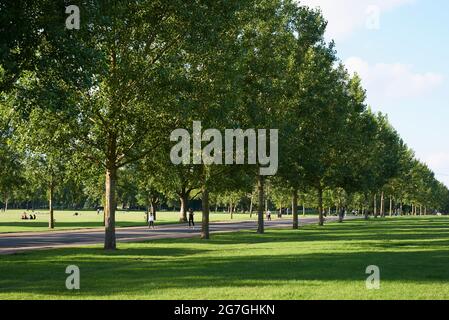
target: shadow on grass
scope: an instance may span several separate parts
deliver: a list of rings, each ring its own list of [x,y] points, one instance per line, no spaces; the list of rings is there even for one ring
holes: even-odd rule
[[[303,281],[351,281],[364,285],[367,276],[365,272],[367,265],[376,265],[380,267],[383,281],[449,284],[449,278],[449,231],[445,221],[430,220],[425,227],[415,221],[401,220],[379,221],[351,221],[344,224],[329,225],[324,228],[306,227],[299,231],[271,231],[261,236],[249,232],[215,235],[208,243],[197,239],[170,239],[140,244],[120,245],[124,248],[113,252],[106,252],[97,248],[83,248],[54,250],[0,257],[0,293],[44,294],[72,298],[87,296],[105,297],[121,293],[142,296],[155,294],[163,290],[258,287]],[[75,294],[65,289],[65,269],[70,263],[80,266],[82,277],[82,291]],[[318,246],[311,250],[306,245],[310,242],[317,242]],[[334,244],[336,249],[332,252],[321,248]],[[420,244],[419,240],[431,239],[430,243]],[[295,248],[290,247],[290,242],[296,242]],[[268,244],[262,247],[257,244]],[[308,282],[304,285],[314,285]]]
[[[80,267],[82,275],[82,290],[79,297],[85,295],[106,296],[124,292],[143,295],[167,289],[239,287],[262,287],[268,285],[278,285],[282,282],[301,281],[359,281],[362,285],[366,279],[365,270],[368,265],[376,265],[380,267],[383,281],[438,282],[446,284],[449,280],[449,250],[440,250],[428,252],[405,252],[401,253],[385,252],[360,252],[323,254],[261,255],[250,257],[233,255],[224,257],[200,256],[207,252],[200,250],[187,250],[166,248],[158,249],[130,249],[122,250],[106,255],[92,249],[76,249],[67,255],[59,251],[57,261],[51,262],[52,256],[43,255],[41,261],[23,261],[13,265],[15,276],[11,275],[11,270],[5,270],[5,264],[1,267],[3,278],[0,282],[1,293],[16,292],[66,296],[73,297],[73,293],[66,290],[64,286],[66,275],[64,271],[67,264],[75,264]]]

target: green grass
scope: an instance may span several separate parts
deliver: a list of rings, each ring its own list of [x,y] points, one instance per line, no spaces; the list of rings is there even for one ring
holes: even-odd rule
[[[37,211],[37,220],[21,220],[21,216],[24,210],[10,210],[5,213],[0,212],[0,233],[23,232],[44,231],[48,231],[48,224],[49,216],[48,211]],[[83,228],[102,228],[103,218],[102,214],[97,215],[97,211],[77,211],[81,216],[74,216],[75,211],[55,211],[56,228],[54,230],[80,229]],[[142,226],[146,225],[144,212],[138,212],[116,211],[116,222],[118,227]],[[157,224],[162,224],[175,223],[179,222],[179,212],[157,212]],[[216,213],[212,213],[210,217],[210,221],[227,221],[231,219],[230,214]],[[256,215],[253,214],[252,218],[247,214],[234,214],[233,220],[256,220]],[[196,212],[194,220],[201,221],[201,212]]]
[[[363,221],[349,221],[342,224],[334,223],[321,228],[314,226],[306,226],[299,231],[285,230],[270,230],[264,235],[258,235],[253,232],[244,232],[216,235],[209,242],[197,239],[165,240],[133,244],[120,244],[117,252],[105,252],[98,247],[50,250],[6,256],[0,256],[0,299],[229,299],[449,299],[449,217],[421,217]],[[65,290],[65,267],[71,264],[79,266],[81,273],[81,290],[76,292]],[[367,265],[378,265],[381,272],[381,289],[373,291],[365,288],[366,270]]]

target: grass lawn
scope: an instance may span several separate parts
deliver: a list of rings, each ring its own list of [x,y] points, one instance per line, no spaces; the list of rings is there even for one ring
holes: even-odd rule
[[[10,210],[5,213],[0,212],[0,233],[43,231],[48,231],[48,224],[49,216],[48,211],[37,211],[37,220],[33,221],[28,220],[22,221],[21,216],[24,210]],[[102,227],[103,219],[103,214],[98,215],[96,211],[77,211],[80,215],[74,216],[75,211],[55,211],[56,228],[53,230],[89,228],[98,228]],[[141,226],[146,225],[145,216],[144,212],[138,212],[116,211],[116,222],[118,227]],[[157,224],[177,223],[179,220],[179,212],[157,212]],[[210,221],[226,221],[231,219],[230,214],[216,213],[211,213]],[[249,214],[234,214],[233,220],[257,220],[254,213],[251,219]],[[194,220],[201,221],[201,212],[196,212]]]
[[[0,299],[211,299],[449,299],[449,217],[421,217],[363,221],[349,221],[342,224],[334,223],[321,228],[317,226],[306,226],[299,231],[285,230],[269,230],[264,236],[249,232],[215,235],[208,242],[197,239],[165,240],[132,244],[119,244],[120,251],[104,252],[98,247],[88,247],[32,252],[0,257]],[[81,290],[74,292],[65,289],[65,268],[72,264],[78,265],[81,273]],[[366,275],[365,270],[368,265],[380,266],[381,290],[367,290],[365,286]]]

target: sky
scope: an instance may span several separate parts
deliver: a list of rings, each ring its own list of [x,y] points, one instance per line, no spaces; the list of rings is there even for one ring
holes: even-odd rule
[[[363,84],[367,92],[368,103],[374,111],[380,111],[387,114],[391,123],[410,148],[414,150],[417,158],[426,163],[435,173],[437,178],[449,187],[449,1],[445,0],[301,0],[300,3],[313,7],[320,7],[328,23],[326,38],[335,40],[338,55],[351,73],[356,72],[361,76]]]

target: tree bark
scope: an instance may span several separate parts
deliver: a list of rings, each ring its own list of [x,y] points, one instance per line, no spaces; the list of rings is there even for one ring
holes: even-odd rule
[[[319,226],[324,226],[323,208],[323,190],[321,186],[319,186],[318,189],[318,201],[319,219]]]
[[[157,219],[157,203],[158,203],[157,199],[153,198],[152,197],[150,204],[151,210],[152,215],[153,213],[154,221],[158,220]]]
[[[375,194],[374,197],[373,207],[374,211],[374,217],[376,218],[378,217],[377,208],[377,194]]]
[[[50,229],[54,229],[55,226],[54,221],[54,207],[53,209],[54,202],[53,197],[54,199],[54,186],[53,181],[50,182],[49,191],[49,227]]]
[[[230,217],[232,221],[233,219],[234,207],[232,201],[230,204]]]
[[[381,217],[384,218],[385,216],[384,200],[384,192],[382,192],[381,195],[380,213]]]
[[[259,234],[263,234],[264,232],[264,181],[264,177],[260,175],[258,175],[258,196],[259,200],[258,209],[258,228],[257,233]]]
[[[299,225],[298,208],[298,190],[296,189],[294,189],[292,193],[292,205],[293,223],[293,229],[295,230],[299,229]]]
[[[115,220],[116,202],[115,198],[116,194],[117,168],[113,166],[106,170],[106,186],[105,206],[104,210],[105,218],[105,233],[104,250],[116,250]]]
[[[146,208],[147,206],[146,215],[145,213],[146,218],[145,222],[148,224],[149,217],[151,209],[151,201],[150,197],[151,197],[149,193],[147,196],[146,206],[147,204]]]
[[[4,210],[5,214],[8,210],[8,205],[9,197],[7,192],[5,192],[4,197],[5,205]]]
[[[183,190],[180,196],[181,207],[180,210],[180,222],[187,222],[187,208],[188,204],[187,193]]]
[[[206,186],[204,186],[202,192],[202,224],[201,239],[207,240],[210,239],[209,226],[209,193]]]
[[[363,207],[363,214],[365,218],[365,220],[368,220],[369,218],[369,212],[370,206],[368,200],[369,199],[367,194],[365,192],[364,196],[365,204]],[[366,206],[368,203],[368,208],[366,208]]]
[[[393,214],[393,210],[392,201],[393,203],[392,199],[392,196],[390,196],[389,212],[389,214],[391,218]]]
[[[306,214],[305,206],[305,202],[303,200],[302,206],[302,210],[304,218]]]
[[[250,218],[252,218],[253,208],[253,197],[251,194],[250,203],[250,209],[249,207],[250,214]]]
[[[8,210],[8,194],[6,191],[3,195],[3,202],[5,205],[3,208],[3,212],[9,211]]]

